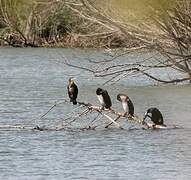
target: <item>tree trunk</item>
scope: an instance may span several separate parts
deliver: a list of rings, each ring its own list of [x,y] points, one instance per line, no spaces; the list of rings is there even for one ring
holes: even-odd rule
[[[25,43],[29,43],[33,41],[32,40],[31,34],[32,36],[31,32],[33,21],[33,10],[32,10],[28,18],[25,30],[24,35],[26,38],[28,42]]]

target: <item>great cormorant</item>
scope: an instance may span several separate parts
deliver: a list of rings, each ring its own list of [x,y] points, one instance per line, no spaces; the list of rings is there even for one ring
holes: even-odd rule
[[[101,104],[103,109],[106,108],[106,109],[110,109],[112,105],[112,103],[109,95],[107,91],[100,88],[99,87],[96,91],[97,96],[99,101],[100,101]]]
[[[160,109],[154,108],[149,108],[145,114],[144,119],[145,120],[148,116],[154,124],[155,125],[163,125],[166,126],[162,123],[164,123],[162,113],[158,110]]]
[[[121,102],[122,104],[122,106],[126,114],[127,113],[129,115],[134,116],[134,106],[132,102],[128,96],[124,94],[118,94],[117,96],[117,100]]]
[[[78,92],[78,88],[76,84],[74,82],[73,78],[69,78],[68,87],[67,85],[68,95],[70,99],[70,102],[73,102],[74,105],[78,104],[77,103],[76,98],[77,100]]]

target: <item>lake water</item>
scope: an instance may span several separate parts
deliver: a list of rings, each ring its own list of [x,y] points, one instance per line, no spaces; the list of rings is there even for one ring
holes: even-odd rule
[[[136,114],[142,116],[147,108],[154,106],[158,107],[162,112],[167,126],[176,125],[182,128],[177,129],[161,130],[144,130],[138,125],[131,124],[129,128],[122,130],[115,128],[93,130],[85,131],[39,131],[11,129],[11,130],[0,129],[0,179],[17,179],[21,180],[36,179],[118,179],[145,180],[150,179],[187,180],[191,179],[191,85],[175,86],[151,86],[152,82],[142,77],[133,77],[118,82],[117,84],[109,84],[105,86],[112,98],[114,108],[120,108],[120,104],[114,99],[119,92],[128,93],[134,103]],[[74,109],[73,105],[66,103],[54,109],[44,118],[40,120],[38,118],[44,113],[58,100],[67,98],[66,85],[69,77],[74,76],[79,87],[79,100],[98,104],[95,94],[96,87],[101,87],[106,80],[95,78],[89,73],[81,70],[65,66],[62,62],[65,56],[70,62],[78,64],[84,64],[91,66],[87,59],[102,59],[103,55],[99,52],[88,52],[76,49],[27,49],[2,48],[0,51],[0,125],[11,124],[20,124],[34,126],[36,125],[50,127],[54,127],[62,122],[62,119],[69,113],[75,113],[79,109]],[[138,55],[135,54],[125,58],[133,60],[140,59],[147,55]]]

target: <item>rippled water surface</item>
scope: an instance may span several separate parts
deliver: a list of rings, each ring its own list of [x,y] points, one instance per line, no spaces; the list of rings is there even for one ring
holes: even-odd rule
[[[116,84],[106,86],[113,100],[113,104],[114,108],[120,108],[115,98],[118,92],[128,93],[134,103],[136,114],[142,116],[145,110],[151,106],[156,106],[163,112],[165,123],[169,126],[176,125],[182,128],[156,131],[148,130],[144,130],[139,126],[131,124],[130,127],[120,130],[115,128],[84,131],[52,131],[12,130],[0,129],[0,179],[99,179],[120,179],[145,180],[150,179],[187,180],[191,179],[191,86],[187,85],[181,86],[148,86],[151,82],[143,78],[134,77],[121,81]],[[19,49],[5,48],[0,50],[0,125],[11,124],[35,125],[51,127],[61,123],[66,114],[75,112],[74,107],[70,104],[64,104],[56,108],[52,111],[43,119],[39,120],[38,117],[47,111],[56,101],[67,97],[66,87],[67,79],[71,76],[75,76],[79,87],[79,100],[98,104],[95,94],[95,89],[106,81],[93,78],[89,73],[82,70],[67,67],[61,62],[66,58],[70,61],[79,64],[89,64],[88,59],[101,59],[103,55],[98,52],[94,52],[90,53],[82,50],[58,49]],[[132,61],[143,58],[145,55],[132,55],[128,58]]]

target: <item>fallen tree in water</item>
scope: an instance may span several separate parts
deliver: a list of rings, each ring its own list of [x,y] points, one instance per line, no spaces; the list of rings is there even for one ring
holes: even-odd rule
[[[107,128],[111,126],[115,127],[116,128],[123,129],[123,125],[121,125],[121,122],[127,121],[128,122],[138,124],[145,128],[149,128],[146,122],[141,118],[137,116],[133,116],[125,114],[126,113],[119,112],[113,109],[101,109],[103,108],[98,106],[90,103],[82,102],[78,102],[78,109],[79,109],[78,113],[74,113],[66,115],[66,117],[62,118],[62,122],[60,124],[50,128],[45,126],[39,126],[37,120],[41,120],[47,116],[49,112],[53,110],[56,107],[62,104],[68,103],[70,102],[66,100],[62,100],[57,102],[46,112],[38,118],[37,119],[33,119],[27,124],[15,124],[0,125],[0,129],[3,130],[15,130],[13,129],[24,130],[45,131],[60,131],[64,130],[73,131],[94,130],[101,128]],[[36,123],[32,126],[28,124],[32,122],[32,123]],[[83,123],[82,120],[83,116],[85,119]],[[87,116],[91,116],[90,120],[89,118],[88,120]]]

